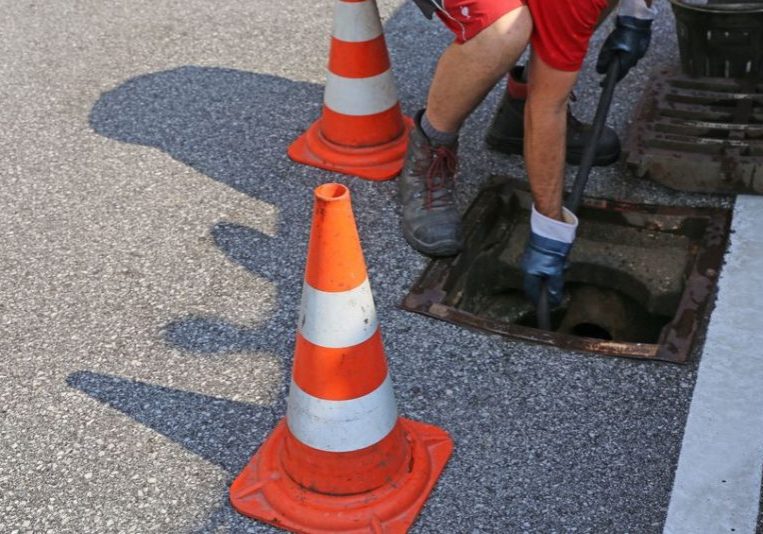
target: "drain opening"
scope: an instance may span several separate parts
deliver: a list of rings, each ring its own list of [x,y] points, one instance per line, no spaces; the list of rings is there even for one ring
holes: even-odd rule
[[[609,341],[619,341],[639,343],[657,343],[663,328],[671,321],[669,316],[649,311],[641,304],[619,290],[587,284],[572,283],[567,286],[567,294],[561,306],[551,312],[551,326],[553,331],[563,334]],[[500,295],[482,296],[475,299],[468,291],[464,294],[463,309],[472,313],[481,314],[490,318],[529,327],[537,327],[537,317],[531,305],[524,297],[521,291],[512,289]],[[516,313],[519,308],[527,311],[524,313]],[[618,277],[611,277],[616,281]]]
[[[729,227],[730,211],[708,208],[666,208],[590,199],[585,199],[579,214],[581,223],[566,276],[566,295],[561,305],[551,315],[552,332],[538,331],[534,306],[524,297],[521,261],[529,228],[529,215],[532,199],[525,183],[496,176],[492,184],[483,190],[469,209],[464,220],[466,247],[458,257],[432,261],[403,302],[405,309],[490,332],[517,338],[603,354],[679,362],[685,362],[704,319],[704,311],[717,281]]]
[[[593,338],[605,340],[613,340],[611,333],[603,327],[599,325],[591,323],[579,323],[572,328],[571,333],[576,336]]]

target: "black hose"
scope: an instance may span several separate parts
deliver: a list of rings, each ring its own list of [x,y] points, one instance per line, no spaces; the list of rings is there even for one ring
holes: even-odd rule
[[[615,89],[619,68],[619,61],[612,61],[604,81],[604,87],[601,94],[592,126],[591,136],[586,144],[579,168],[570,194],[565,205],[572,213],[577,213],[590,173],[595,158],[596,146],[602,134]]]
[[[607,72],[603,85],[603,89],[598,104],[592,127],[591,135],[586,143],[576,177],[570,194],[567,199],[565,206],[573,213],[577,213],[590,173],[595,158],[596,146],[602,134],[613,96],[619,72],[619,61],[612,61]],[[536,309],[538,328],[545,330],[551,330],[550,310],[547,285],[545,279],[541,283],[539,298]]]
[[[539,298],[536,311],[538,324],[537,325],[539,329],[550,331],[551,329],[551,322],[549,300],[549,293],[546,286],[546,282],[544,279],[541,283]]]

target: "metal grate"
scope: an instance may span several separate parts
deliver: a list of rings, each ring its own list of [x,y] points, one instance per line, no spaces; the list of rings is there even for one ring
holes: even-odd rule
[[[677,190],[714,193],[763,193],[763,82],[747,79],[707,78],[695,79],[661,70],[642,97],[625,148],[627,161],[639,177],[648,178]]]

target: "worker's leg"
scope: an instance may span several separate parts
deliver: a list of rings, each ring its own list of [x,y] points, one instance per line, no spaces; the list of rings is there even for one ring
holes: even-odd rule
[[[510,69],[527,46],[532,28],[532,22],[528,9],[523,6],[508,13],[468,41],[462,44],[454,43],[447,48],[440,58],[431,84],[427,104],[427,118],[436,129],[448,132],[456,132],[467,117],[477,106],[494,86]]]
[[[565,157],[565,137],[568,99],[578,75],[577,71],[558,70],[546,64],[538,55],[534,54],[531,60],[528,97],[525,112],[525,127],[526,131],[524,147],[525,161],[537,212],[551,218],[561,220],[561,205]]]
[[[456,33],[457,42],[449,46],[440,59],[430,88],[427,109],[418,113],[410,137],[403,170],[398,180],[399,195],[403,208],[403,233],[411,245],[420,252],[435,256],[448,256],[457,253],[462,247],[461,217],[454,199],[454,179],[457,162],[456,152],[458,131],[462,123],[501,77],[508,71],[527,45],[532,28],[532,21],[528,11],[519,0],[485,0],[481,2],[450,0],[443,3],[450,11],[439,11],[440,18]],[[486,22],[482,27],[478,21]]]
[[[530,69],[526,66],[516,66],[507,77],[506,91],[496,111],[486,134],[486,142],[491,149],[508,154],[523,154],[524,130],[523,118],[527,92],[527,82]],[[566,162],[572,164],[579,164],[591,131],[590,125],[579,121],[569,112],[567,119],[566,150]],[[612,128],[606,126],[596,146],[594,165],[610,165],[618,159],[620,152],[620,142],[616,133]],[[599,26],[607,17],[617,4],[617,0],[610,0],[606,6],[598,12],[595,27]],[[579,6],[585,6],[584,2],[589,0],[576,0]],[[591,6],[598,11],[601,7],[595,4]],[[541,11],[540,16],[545,16]]]

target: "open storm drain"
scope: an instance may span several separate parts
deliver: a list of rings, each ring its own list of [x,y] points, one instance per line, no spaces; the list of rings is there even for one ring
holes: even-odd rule
[[[716,284],[726,244],[730,219],[728,209],[661,207],[585,198],[579,213],[580,225],[566,278],[567,289],[563,304],[551,314],[553,332],[537,330],[534,309],[521,290],[522,276],[519,265],[528,232],[531,197],[525,183],[502,177],[493,177],[489,186],[482,190],[465,215],[466,248],[458,257],[433,260],[403,301],[403,308],[452,322],[512,337],[601,354],[686,363],[699,329],[705,325],[705,314]]]

